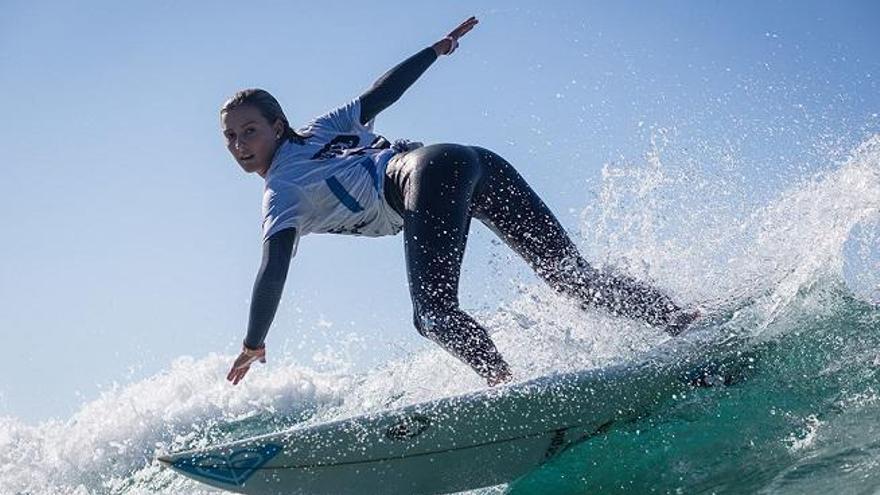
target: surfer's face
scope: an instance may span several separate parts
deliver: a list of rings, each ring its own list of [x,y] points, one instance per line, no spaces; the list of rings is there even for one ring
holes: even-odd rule
[[[245,104],[233,108],[221,114],[221,127],[226,140],[227,148],[241,167],[248,173],[255,172],[264,177],[269,167],[280,140],[280,136],[285,128],[283,124],[279,119],[274,123],[269,123],[255,106]]]

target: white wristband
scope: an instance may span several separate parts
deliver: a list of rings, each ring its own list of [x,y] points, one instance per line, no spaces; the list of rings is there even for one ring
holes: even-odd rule
[[[453,53],[458,46],[458,41],[454,38],[452,36],[448,36],[443,39],[447,39],[450,40],[451,44],[451,48],[450,49],[445,55],[449,55]]]

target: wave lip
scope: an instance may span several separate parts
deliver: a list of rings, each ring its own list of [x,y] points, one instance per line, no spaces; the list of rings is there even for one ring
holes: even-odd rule
[[[153,460],[156,452],[200,447],[265,429],[283,427],[323,407],[332,407],[341,403],[352,383],[351,376],[319,373],[293,365],[277,366],[268,373],[252,373],[247,382],[231,388],[224,379],[231,357],[212,354],[202,359],[183,357],[176,360],[168,370],[145,380],[125,386],[115,386],[95,400],[86,404],[68,421],[53,420],[36,425],[27,425],[13,418],[0,418],[0,493],[54,494],[59,493],[114,493],[131,489],[133,484],[151,494],[152,486],[165,486],[170,478],[159,471]]]

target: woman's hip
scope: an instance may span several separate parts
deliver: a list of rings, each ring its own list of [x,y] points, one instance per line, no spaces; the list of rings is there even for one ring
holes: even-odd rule
[[[421,147],[413,150],[397,154],[390,159],[385,171],[385,196],[390,205],[402,215],[404,211],[411,210],[419,198],[428,195],[445,195],[451,200],[470,199],[480,187],[486,174],[485,165],[481,159],[478,147],[449,143],[440,143]]]

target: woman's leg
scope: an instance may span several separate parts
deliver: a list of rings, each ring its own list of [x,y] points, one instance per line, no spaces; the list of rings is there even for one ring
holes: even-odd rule
[[[393,187],[401,192],[394,202],[403,207],[405,251],[409,284],[414,310],[414,323],[420,334],[429,338],[469,365],[492,385],[509,379],[510,371],[485,329],[459,307],[458,290],[460,271],[470,223],[473,196],[483,176],[483,167],[476,152],[468,146],[441,144],[420,148],[395,158],[386,173]]]
[[[699,314],[684,312],[666,295],[629,277],[602,273],[590,266],[580,254],[561,225],[549,209],[513,167],[499,155],[483,148],[473,147],[484,166],[486,176],[476,199],[474,215],[490,228],[527,262],[553,289],[577,300],[582,307],[597,306],[603,307],[615,314],[644,320],[675,335],[684,330]]]

